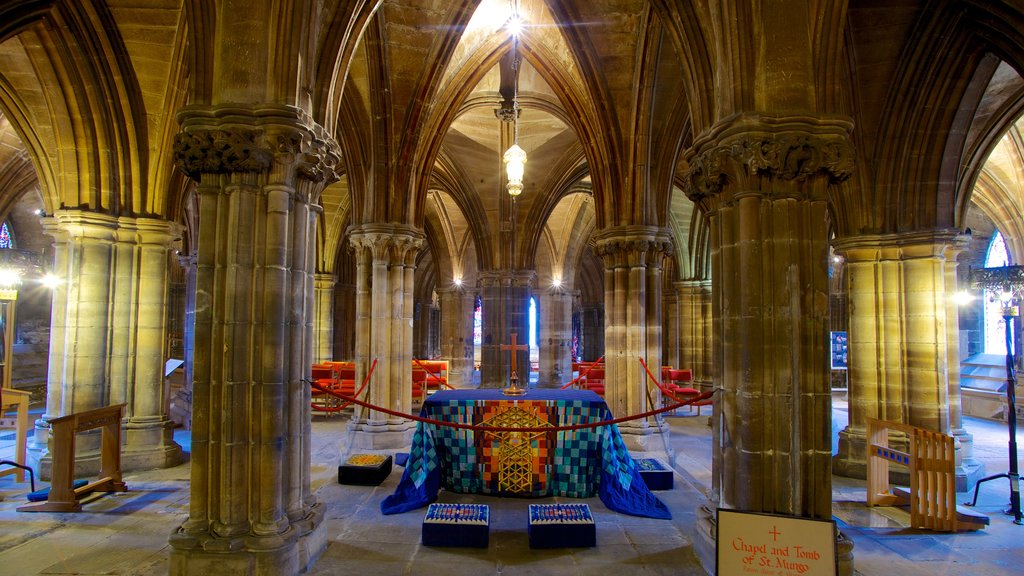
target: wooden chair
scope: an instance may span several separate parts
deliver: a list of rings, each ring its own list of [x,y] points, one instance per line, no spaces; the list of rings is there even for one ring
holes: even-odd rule
[[[24,482],[25,471],[29,472],[33,492],[35,489],[34,484],[34,473],[26,464],[26,457],[27,435],[31,425],[29,417],[29,406],[30,392],[11,388],[5,388],[0,393],[0,417],[11,408],[15,409],[15,449],[14,460],[6,460],[0,461],[0,465],[12,466],[12,468],[0,470],[0,477],[13,474],[16,482]]]

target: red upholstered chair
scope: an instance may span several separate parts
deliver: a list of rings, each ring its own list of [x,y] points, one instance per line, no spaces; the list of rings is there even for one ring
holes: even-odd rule
[[[664,383],[666,387],[672,395],[681,400],[691,397],[699,395],[700,391],[687,385],[693,381],[692,370],[688,369],[669,370],[668,378]],[[665,395],[663,398],[664,405],[669,405],[675,403],[673,399]]]
[[[428,374],[424,368],[414,365],[412,371],[412,398],[414,403],[421,403],[427,395],[428,383]]]
[[[338,374],[336,367],[329,363],[322,363],[312,365],[311,378],[318,386],[331,390],[337,390]],[[311,403],[314,410],[320,407],[325,408],[332,408],[342,403],[337,398],[327,393],[314,389],[311,393]]]
[[[586,388],[596,393],[601,396],[603,396],[605,391],[605,369],[604,365],[599,365],[594,367],[587,373],[586,380]]]

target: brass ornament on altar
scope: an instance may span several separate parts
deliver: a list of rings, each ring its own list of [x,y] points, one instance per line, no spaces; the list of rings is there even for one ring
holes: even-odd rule
[[[513,370],[510,377],[509,386],[503,389],[503,394],[509,396],[520,396],[525,395],[526,389],[519,386],[519,379],[516,371]]]

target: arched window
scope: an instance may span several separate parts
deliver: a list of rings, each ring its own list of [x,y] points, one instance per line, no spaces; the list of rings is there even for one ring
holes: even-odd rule
[[[998,296],[986,290],[984,296],[984,311],[985,353],[992,354],[1006,354],[1005,327],[1005,321],[1002,315],[1002,307]],[[997,229],[988,245],[984,267],[1000,267],[1009,265],[1009,257],[1004,238]]]
[[[529,328],[529,344],[530,350],[529,354],[530,358],[531,372],[538,366],[539,362],[538,331],[538,307],[536,298],[531,296],[529,302],[528,316]]]
[[[0,249],[9,249],[14,248],[14,243],[9,230],[7,222],[5,220],[0,227]]]
[[[477,294],[474,305],[473,320],[474,367],[474,369],[479,369],[482,356],[482,298]]]

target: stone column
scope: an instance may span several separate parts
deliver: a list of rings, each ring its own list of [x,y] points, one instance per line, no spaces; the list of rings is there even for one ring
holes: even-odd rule
[[[529,300],[536,273],[530,270],[510,271],[480,272],[479,281],[482,304],[482,323],[481,388],[502,388],[508,385],[511,365],[510,352],[501,350],[499,346],[511,344],[511,333],[516,332],[517,345],[528,345],[529,324],[528,319]],[[515,353],[515,365],[522,388],[527,386],[530,371],[529,354],[525,349]]]
[[[76,210],[60,210],[43,222],[47,233],[55,238],[55,272],[65,281],[54,291],[51,318],[51,339],[46,411],[38,423],[30,457],[42,477],[48,478],[51,466],[48,419],[124,402],[125,432],[121,469],[128,471],[174,466],[181,462],[182,448],[173,441],[163,374],[166,346],[169,281],[168,252],[179,231],[175,224],[161,220],[118,217]],[[75,469],[77,474],[88,475],[99,471],[99,435],[96,431],[82,434],[77,444]]]
[[[641,413],[660,406],[660,392],[640,362],[642,358],[655,378],[660,378],[661,351],[661,261],[672,249],[671,235],[665,230],[643,226],[623,226],[602,230],[595,234],[595,253],[603,259],[605,268],[605,359],[606,366],[605,398],[614,415],[619,416]],[[630,449],[647,450],[661,445],[650,444],[650,438],[660,425],[655,417],[622,423],[619,427]]]
[[[583,305],[581,315],[583,343],[583,360],[589,362],[595,362],[605,354],[605,324],[604,307],[600,304]]]
[[[322,509],[310,487],[310,389],[302,380],[311,374],[316,224],[322,188],[335,179],[333,168],[340,156],[336,144],[300,110],[285,105],[267,104],[185,108],[177,115],[183,126],[174,143],[177,166],[198,181],[199,230],[197,243],[195,345],[191,477],[188,519],[170,536],[170,575],[221,573],[269,576],[297,574],[307,570],[326,545]]]
[[[956,231],[838,238],[833,245],[844,258],[851,313],[849,328],[849,425],[840,433],[839,452],[833,461],[833,470],[840,475],[864,478],[866,473],[867,419],[872,418],[907,424],[946,434],[953,433],[951,409],[959,410],[959,402],[952,401],[952,393],[959,393],[958,381],[950,380],[950,365],[959,362],[957,338],[954,333],[958,320],[953,297],[956,292],[955,262],[959,240]],[[963,447],[971,444],[970,436],[962,432],[958,449],[957,485],[966,490],[968,472],[963,465]],[[891,444],[898,449],[907,447],[907,437],[892,438]]]
[[[551,287],[540,294],[539,311],[539,367],[538,388],[558,388],[572,380],[572,360],[571,356],[572,336],[572,293],[561,287]]]
[[[678,369],[692,369],[695,382],[709,387],[713,385],[712,362],[712,350],[713,336],[711,282],[703,280],[686,280],[673,283],[678,297],[678,317],[680,336]]]
[[[194,366],[195,352],[195,319],[196,275],[197,254],[193,251],[189,254],[179,254],[178,259],[179,264],[182,268],[185,277],[184,312],[182,335],[184,381],[183,387],[172,399],[172,420],[176,411],[186,428],[191,429]]]
[[[357,381],[362,382],[373,363],[377,362],[369,384],[367,399],[369,403],[403,413],[409,413],[412,405],[413,278],[415,258],[425,241],[422,232],[407,226],[388,224],[363,224],[349,234],[356,256],[356,345],[355,356]],[[414,429],[414,421],[376,411],[357,409],[350,425],[354,431],[353,445],[360,448],[373,449],[393,449],[407,447]]]
[[[710,502],[699,511],[695,547],[701,559],[714,558],[714,511],[716,507],[820,519],[832,519],[831,460],[831,399],[827,342],[829,309],[827,263],[828,254],[827,193],[832,183],[848,177],[853,168],[853,148],[849,140],[849,123],[792,118],[763,123],[756,119],[740,119],[714,129],[714,139],[697,143],[690,164],[688,196],[708,207],[710,226],[714,365],[722,371],[714,376],[718,391],[713,417],[713,478]],[[846,558],[848,546],[839,551]]]
[[[333,326],[335,326],[334,333],[334,359],[349,361],[354,360],[355,356],[356,322],[356,294],[355,285],[350,282],[339,282],[335,285]]]
[[[313,360],[318,363],[334,359],[333,349],[334,341],[334,293],[336,281],[335,274],[317,273],[314,278],[315,290],[313,345],[314,355]]]
[[[177,465],[182,460],[182,449],[173,439],[173,424],[169,416],[169,387],[164,376],[167,347],[170,272],[168,256],[173,242],[180,234],[180,226],[167,221],[152,219],[131,219],[121,217],[119,221],[117,258],[118,268],[113,295],[114,314],[111,353],[115,354],[120,350],[126,351],[126,381],[124,401],[112,396],[112,403],[126,402],[126,420],[122,454],[122,468],[130,464],[133,469],[163,468]],[[118,383],[111,369],[112,386],[116,391]],[[121,276],[121,270],[133,270],[131,274]],[[111,367],[122,365],[116,361]]]
[[[680,355],[680,342],[681,327],[679,291],[673,286],[668,290],[664,290],[663,296],[664,302],[663,306],[664,312],[663,329],[663,363],[676,369],[687,367],[680,364],[681,360]]]
[[[469,387],[472,382],[473,368],[473,318],[475,295],[461,286],[455,286],[451,288],[438,290],[440,298],[441,326],[440,334],[441,358],[449,362],[448,379],[450,385],[457,388]]]

